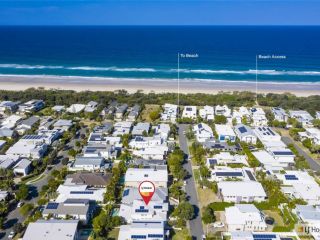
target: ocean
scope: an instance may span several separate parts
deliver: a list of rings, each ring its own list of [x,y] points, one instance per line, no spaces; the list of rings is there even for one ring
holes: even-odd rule
[[[1,26],[0,31],[0,75],[75,76],[84,76],[116,78],[167,79],[176,79],[179,59],[179,74],[181,79],[241,81],[255,81],[256,73],[259,81],[283,82],[320,82],[320,27],[298,26],[200,26],[141,26],[133,27],[129,26],[43,27],[9,27]]]

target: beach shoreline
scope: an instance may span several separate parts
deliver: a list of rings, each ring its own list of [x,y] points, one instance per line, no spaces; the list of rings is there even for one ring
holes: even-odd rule
[[[92,77],[60,76],[22,75],[23,76],[13,75],[0,75],[0,90],[12,90],[16,91],[25,90],[29,88],[36,88],[40,87],[46,89],[70,90],[79,91],[113,91],[123,89],[131,93],[141,90],[146,93],[150,92],[161,93],[178,93],[178,82],[174,79],[150,79],[116,78]],[[247,91],[256,92],[256,82],[240,81],[210,80],[184,79],[180,81],[180,93],[198,93],[215,94],[219,92]],[[300,96],[320,95],[320,83],[270,82],[258,82],[258,93],[291,93]]]

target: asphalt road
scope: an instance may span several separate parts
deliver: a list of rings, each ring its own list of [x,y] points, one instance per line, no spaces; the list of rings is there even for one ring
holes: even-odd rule
[[[202,220],[201,220],[199,204],[196,190],[195,183],[192,170],[192,166],[190,161],[186,161],[186,162],[183,166],[186,170],[191,177],[187,179],[186,190],[187,195],[189,198],[189,203],[190,203],[194,206],[196,215],[195,218],[189,221],[189,225],[190,229],[193,239],[196,239],[201,240],[204,233],[203,231]],[[179,142],[181,150],[188,156],[189,156],[189,151],[188,146],[187,139],[184,133],[183,132],[187,130],[189,126],[189,125],[188,125],[183,124],[179,125]]]
[[[58,161],[49,171],[45,170],[45,176],[38,181],[28,185],[31,189],[31,199],[23,202],[29,203],[33,203],[36,204],[39,198],[38,194],[41,190],[42,186],[46,185],[50,176],[52,171],[56,169],[56,170],[60,170],[63,166],[61,162],[61,161],[64,157],[68,157],[68,150],[63,150],[58,153],[57,157]],[[15,207],[14,209],[10,211],[7,217],[7,219],[4,225],[5,225],[5,230],[1,231],[0,234],[0,239],[7,239],[8,235],[12,231],[14,224],[19,222],[23,223],[25,219],[19,212],[19,208]],[[74,137],[67,145],[67,149],[70,149],[75,147],[75,143],[79,138],[75,139]],[[85,133],[85,128],[80,129],[80,135],[84,133]]]
[[[281,138],[284,143],[288,145],[288,144],[292,143],[295,147],[299,153],[300,155],[304,156],[306,160],[307,160],[309,164],[311,169],[315,171],[319,171],[320,169],[320,164],[315,160],[308,155],[304,150],[300,148],[300,146],[295,143],[291,138],[283,136]]]

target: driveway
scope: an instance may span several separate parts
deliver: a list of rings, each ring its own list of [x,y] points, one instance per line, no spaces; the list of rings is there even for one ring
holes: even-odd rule
[[[191,177],[187,179],[187,183],[185,187],[186,189],[187,196],[189,197],[189,203],[190,203],[194,206],[195,210],[195,218],[189,221],[189,225],[192,237],[199,240],[202,239],[202,235],[204,234],[200,212],[201,209],[200,209],[197,195],[194,178],[193,174],[192,169],[191,161],[188,160],[183,166],[186,171],[187,171],[189,176],[191,176]],[[187,155],[185,156],[189,156],[189,152],[187,139],[184,133],[183,132],[187,130],[189,126],[189,125],[188,125],[183,124],[179,125],[179,142],[181,150]]]

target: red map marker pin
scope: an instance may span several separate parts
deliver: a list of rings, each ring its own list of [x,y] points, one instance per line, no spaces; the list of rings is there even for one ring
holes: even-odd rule
[[[152,182],[148,181],[143,181],[139,186],[139,192],[145,203],[147,206],[150,201],[155,191],[155,186]]]

